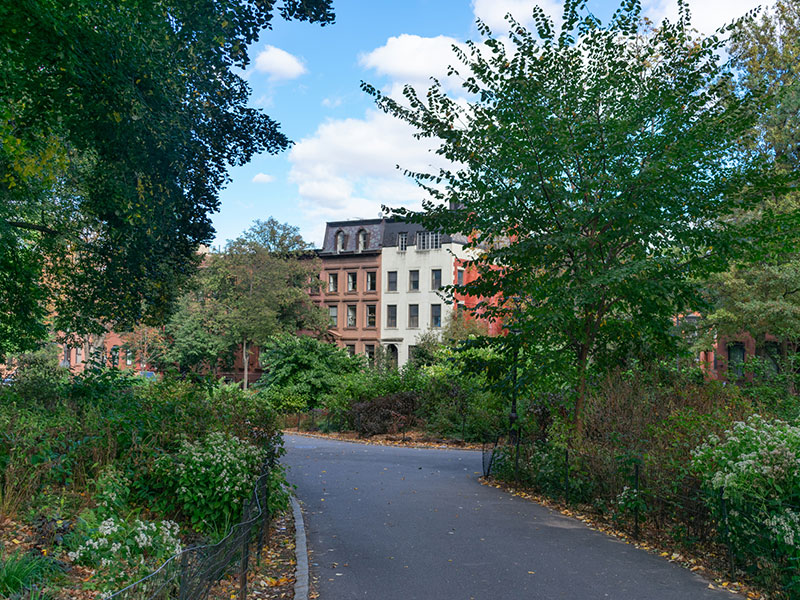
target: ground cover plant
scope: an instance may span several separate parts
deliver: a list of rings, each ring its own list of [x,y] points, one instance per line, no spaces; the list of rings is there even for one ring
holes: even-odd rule
[[[19,554],[4,553],[3,572],[24,574],[29,565],[31,575],[8,575],[22,590],[34,586],[48,593],[64,588],[89,589],[107,594],[144,575],[188,543],[211,542],[224,535],[240,516],[243,504],[268,459],[279,456],[281,448],[273,410],[261,395],[207,379],[172,378],[150,381],[111,369],[91,369],[74,378],[52,361],[22,361],[13,382],[0,388],[0,519],[14,529]],[[285,501],[282,470],[276,468],[269,484],[271,509],[278,510]],[[55,558],[65,569],[32,568],[49,565]]]

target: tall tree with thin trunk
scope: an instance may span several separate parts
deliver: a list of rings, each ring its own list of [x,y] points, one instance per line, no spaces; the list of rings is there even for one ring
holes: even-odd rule
[[[573,391],[573,417],[579,429],[590,369],[625,347],[670,348],[673,316],[704,305],[696,278],[724,269],[741,244],[743,228],[728,216],[749,209],[784,184],[767,160],[741,143],[771,99],[764,89],[734,91],[732,69],[717,58],[725,43],[722,33],[705,38],[694,35],[687,6],[681,1],[678,21],[653,26],[643,19],[638,0],[625,0],[607,23],[601,23],[580,0],[566,0],[560,32],[540,8],[533,9],[535,28],[530,31],[509,17],[508,39],[501,41],[479,22],[483,41],[453,49],[457,64],[450,73],[463,81],[464,95],[455,98],[436,80],[424,97],[408,86],[399,100],[363,83],[380,108],[414,126],[419,137],[439,139],[438,153],[452,164],[436,172],[409,172],[430,195],[422,211],[394,210],[395,214],[438,231],[472,233],[467,247],[484,251],[472,262],[480,276],[455,291],[479,298],[501,297],[505,302],[479,305],[484,316],[506,321],[514,346],[525,346],[540,367],[561,365],[564,354],[572,358],[566,376]]]
[[[297,228],[270,220],[263,222],[259,221],[240,237],[228,243],[223,252],[209,255],[204,276],[208,283],[207,291],[215,303],[219,321],[231,345],[241,345],[244,373],[243,387],[248,388],[252,347],[266,342],[270,337],[279,333],[295,333],[301,330],[322,331],[328,323],[324,312],[312,302],[308,291],[319,282],[320,264],[315,257],[307,252],[309,246],[298,234]]]

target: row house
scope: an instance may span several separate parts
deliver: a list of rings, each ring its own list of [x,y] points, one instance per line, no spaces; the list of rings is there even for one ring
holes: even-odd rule
[[[322,262],[321,291],[317,296],[317,301],[327,311],[330,321],[329,334],[339,346],[345,348],[352,354],[364,354],[372,359],[380,342],[380,328],[381,252],[384,223],[382,219],[333,222],[327,224],[323,245],[318,254]]]
[[[323,246],[318,255],[322,262],[322,288],[316,301],[327,310],[330,320],[329,333],[339,346],[346,348],[352,354],[364,354],[371,360],[380,345],[393,362],[401,367],[408,361],[420,334],[430,330],[439,331],[457,307],[447,301],[440,290],[445,286],[463,282],[465,271],[464,261],[470,259],[464,247],[467,238],[426,231],[422,226],[393,219],[375,219],[327,222]]]

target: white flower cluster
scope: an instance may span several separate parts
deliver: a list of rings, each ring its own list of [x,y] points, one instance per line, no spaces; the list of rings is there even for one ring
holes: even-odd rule
[[[777,541],[789,547],[797,548],[800,543],[800,513],[787,508],[781,514],[773,515],[767,519],[766,524]]]
[[[745,491],[760,488],[765,491],[774,487],[785,489],[787,483],[791,485],[800,482],[800,428],[779,420],[767,421],[756,414],[746,422],[736,422],[723,440],[713,435],[693,452],[693,465],[703,474],[714,489],[739,490]]]
[[[131,561],[145,562],[145,555],[162,559],[181,551],[181,547],[178,524],[169,520],[154,522],[135,519],[131,523],[112,517],[104,520],[87,540],[76,550],[68,553],[69,559],[75,563],[106,568],[118,564],[122,567]]]

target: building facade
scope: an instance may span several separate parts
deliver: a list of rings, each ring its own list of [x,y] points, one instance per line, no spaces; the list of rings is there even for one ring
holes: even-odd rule
[[[352,354],[364,354],[371,360],[380,346],[399,367],[408,362],[420,335],[428,331],[440,331],[458,306],[443,295],[442,287],[460,282],[465,270],[463,262],[470,257],[464,248],[466,238],[427,231],[420,226],[393,219],[376,219],[331,222],[327,224],[323,246],[318,255],[322,262],[321,292],[315,295],[317,302],[327,310],[330,320],[329,336],[340,346],[345,348]]]
[[[442,287],[456,283],[457,272],[456,262],[466,258],[463,239],[425,230],[419,225],[392,220],[385,225],[381,264],[381,278],[384,283],[381,293],[381,343],[390,357],[401,367],[411,358],[419,336],[427,331],[440,331],[457,307],[442,294]]]
[[[346,349],[352,354],[365,354],[370,360],[374,358],[380,339],[381,312],[380,307],[382,244],[385,221],[381,219],[333,222],[327,224],[323,246],[318,255],[322,262],[321,291],[315,294],[317,302],[327,311],[330,321],[328,333],[338,345]]]

